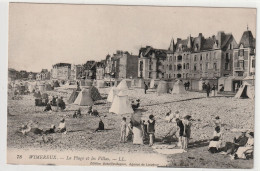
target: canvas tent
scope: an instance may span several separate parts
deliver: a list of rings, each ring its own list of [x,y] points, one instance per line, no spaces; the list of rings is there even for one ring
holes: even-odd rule
[[[74,89],[68,100],[68,102],[69,104],[74,103],[74,102],[78,96],[79,92],[80,91],[76,91],[76,89]]]
[[[92,100],[95,101],[103,99],[102,98],[98,90],[95,86],[91,86],[89,89],[91,96]]]
[[[185,87],[184,86],[182,82],[178,80],[174,85],[173,87],[172,94],[181,94],[186,93]]]
[[[110,90],[107,98],[107,102],[111,102],[112,103],[114,98],[117,93],[118,95],[118,93],[120,90],[115,87],[112,87]]]
[[[59,82],[57,80],[53,83],[53,87],[60,87]]]
[[[113,102],[110,109],[109,110],[110,113],[121,114],[129,114],[134,113],[133,108],[132,110],[131,104],[128,98],[128,96],[126,92],[126,90],[122,90],[116,95],[115,96]]]
[[[38,90],[39,88],[40,92],[44,92],[45,90],[45,85],[44,84],[40,84],[39,86],[38,84]]]
[[[253,99],[255,98],[255,94],[254,89],[255,87],[247,83],[245,83],[242,85],[241,86],[235,96],[235,98],[248,98]]]
[[[168,85],[166,81],[163,81],[161,80],[158,85],[157,89],[157,93],[160,94],[169,92],[168,91]]]
[[[124,78],[119,84],[117,87],[117,89],[124,90],[128,90],[128,86],[126,81]]]
[[[74,104],[76,104],[82,106],[90,106],[94,104],[94,103],[91,97],[90,91],[87,89],[83,89],[79,94],[74,102]]]
[[[34,95],[32,95],[36,98],[41,98],[41,94],[40,91],[34,92]]]

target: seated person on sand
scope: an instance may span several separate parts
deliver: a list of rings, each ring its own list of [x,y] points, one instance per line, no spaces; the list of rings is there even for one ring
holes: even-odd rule
[[[100,116],[97,110],[96,110],[92,108],[92,112],[91,110],[90,114],[92,116],[100,117]]]
[[[52,105],[48,102],[44,110],[45,111],[51,111],[52,110],[51,106]]]
[[[73,115],[73,118],[78,118],[82,116],[81,114],[81,110],[79,109],[75,111]]]
[[[57,106],[56,99],[53,95],[51,102],[52,107],[53,106]]]
[[[100,119],[99,124],[97,130],[96,128],[95,132],[104,130],[104,124],[101,118]]]
[[[55,133],[55,129],[56,129],[55,125],[51,125],[51,127],[42,133],[45,134],[50,134]]]
[[[209,144],[208,151],[212,152],[210,153],[215,153],[220,152],[222,143],[223,136],[219,126],[218,126],[214,128],[216,129],[215,130],[213,134],[213,138],[211,139]]]
[[[57,132],[60,133],[66,132],[66,125],[64,117],[62,120],[61,118],[61,120],[58,127]]]
[[[59,99],[57,104],[60,109],[63,110],[66,108],[66,105],[64,101],[63,102],[63,97],[61,97],[60,100]]]
[[[247,131],[244,130],[240,133],[242,134],[237,138],[235,137],[233,141],[234,142],[226,142],[225,147],[221,150],[223,151],[222,154],[227,154],[227,155],[231,154],[232,155],[236,152],[239,147],[241,147],[245,146],[248,140],[248,137],[246,135]]]
[[[92,111],[92,108],[94,107],[90,106],[88,110],[88,114],[91,115]]]
[[[247,142],[245,146],[239,147],[237,151],[234,155],[234,159],[248,159],[253,158],[253,154],[254,140],[254,134],[255,133],[252,132],[248,133],[248,137],[249,137]]]

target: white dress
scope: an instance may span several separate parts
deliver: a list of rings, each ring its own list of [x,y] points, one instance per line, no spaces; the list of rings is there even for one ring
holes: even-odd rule
[[[250,152],[253,151],[254,138],[249,138],[246,145],[243,147],[239,147],[236,153],[238,157],[239,158],[244,159],[246,158],[245,154],[246,152]]]
[[[133,128],[133,144],[143,144],[143,133],[141,127],[141,126],[136,127],[135,125]]]

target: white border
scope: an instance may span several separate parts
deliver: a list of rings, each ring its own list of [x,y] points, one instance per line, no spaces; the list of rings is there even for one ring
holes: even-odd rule
[[[254,0],[187,0],[106,0],[48,0],[24,0],[26,1],[18,0],[14,1],[6,0],[0,0],[0,66],[0,123],[0,171],[5,170],[33,170],[31,171],[40,170],[70,170],[74,169],[81,170],[102,170],[112,171],[120,169],[129,170],[136,170],[141,168],[137,168],[109,167],[101,167],[79,166],[35,166],[13,165],[6,165],[6,137],[7,127],[6,123],[7,109],[7,82],[8,60],[8,2],[21,2],[44,3],[57,3],[80,4],[101,4],[124,5],[140,5],[175,6],[195,6],[218,7],[235,7],[260,8],[260,1]],[[259,103],[259,89],[258,85],[260,85],[258,75],[259,75],[258,68],[260,66],[260,62],[256,58],[256,63],[257,67],[256,72],[257,77],[256,78],[255,118],[255,128],[256,132],[255,137],[255,144],[260,144],[260,124],[256,121],[260,121],[260,115],[259,117],[260,110],[260,106],[256,104]],[[260,162],[259,146],[255,146],[255,155],[254,170],[260,170]],[[258,30],[259,32],[259,13],[257,13],[257,33],[256,35],[257,45],[256,56],[260,50]],[[153,170],[158,169],[160,170],[164,168],[142,168],[142,170]],[[193,169],[195,168],[187,169],[173,169],[178,170],[208,170],[206,169]],[[210,169],[213,170],[218,170],[216,169]]]

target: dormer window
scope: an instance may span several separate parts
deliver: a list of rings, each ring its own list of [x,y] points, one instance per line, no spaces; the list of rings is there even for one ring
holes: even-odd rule
[[[229,49],[233,49],[232,44],[230,44],[229,47]]]

